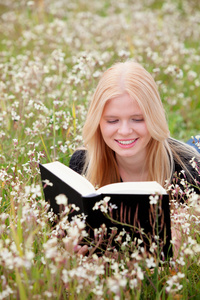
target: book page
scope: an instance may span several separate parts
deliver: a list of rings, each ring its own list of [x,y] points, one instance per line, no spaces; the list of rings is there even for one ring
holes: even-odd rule
[[[71,169],[65,165],[57,161],[55,162],[49,163],[42,165],[48,170],[59,178],[79,193],[83,195],[85,195],[90,194],[95,192],[95,189],[93,185],[85,178]]]
[[[167,194],[165,189],[158,183],[155,181],[147,181],[145,182],[123,182],[115,183],[104,186],[97,190],[98,193],[102,193],[117,194],[155,194],[155,193],[162,194]]]

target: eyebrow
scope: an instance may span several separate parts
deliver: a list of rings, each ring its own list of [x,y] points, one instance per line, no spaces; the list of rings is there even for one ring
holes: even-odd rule
[[[115,115],[117,116],[113,115],[105,115],[102,117],[107,118],[117,118],[120,116]],[[134,117],[143,117],[143,114],[135,114],[130,116],[131,118]]]

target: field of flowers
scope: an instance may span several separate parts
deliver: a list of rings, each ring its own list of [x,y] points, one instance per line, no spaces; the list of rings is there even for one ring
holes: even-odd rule
[[[195,135],[200,133],[200,76],[200,4],[199,0],[104,0],[100,1],[72,0],[0,0],[0,188],[0,299],[172,299],[200,299],[200,219],[196,196],[190,198],[190,205],[179,210],[174,201],[171,221],[180,225],[183,239],[178,256],[171,259],[170,263],[160,264],[153,254],[149,257],[138,255],[138,248],[132,250],[130,236],[126,233],[120,251],[114,253],[107,249],[106,255],[98,256],[93,253],[93,249],[84,257],[76,253],[77,246],[86,234],[83,220],[78,218],[71,222],[68,221],[67,210],[59,222],[50,211],[42,193],[38,162],[46,163],[55,160],[68,164],[70,156],[76,148],[82,144],[81,131],[91,96],[103,71],[115,62],[132,58],[140,63],[152,73],[158,85],[168,118],[171,136],[184,141]],[[98,243],[104,233],[102,228],[96,235]]]

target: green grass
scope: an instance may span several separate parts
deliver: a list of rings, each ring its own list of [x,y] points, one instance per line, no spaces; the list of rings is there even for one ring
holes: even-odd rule
[[[52,227],[53,217],[47,213],[48,209],[42,194],[38,162],[48,162],[56,159],[68,165],[70,156],[76,148],[82,144],[81,134],[90,99],[99,79],[100,74],[115,62],[132,58],[142,63],[153,75],[158,83],[161,96],[166,112],[172,137],[186,141],[193,135],[200,133],[200,83],[198,74],[200,69],[199,50],[199,39],[200,25],[198,21],[199,9],[199,1],[168,1],[166,5],[159,1],[86,1],[82,0],[70,1],[16,1],[12,0],[0,6],[0,177],[0,299],[170,299],[198,299],[200,251],[199,226],[193,212],[189,211],[183,223],[192,222],[189,235],[196,242],[189,242],[186,238],[178,256],[170,265],[159,268],[157,260],[155,268],[149,268],[145,255],[141,261],[137,256],[133,259],[125,250],[116,258],[90,256],[80,257],[72,249],[80,242],[83,233],[80,229],[74,239],[70,238],[70,230],[75,226],[66,220]],[[176,211],[176,217],[180,220],[180,214]]]

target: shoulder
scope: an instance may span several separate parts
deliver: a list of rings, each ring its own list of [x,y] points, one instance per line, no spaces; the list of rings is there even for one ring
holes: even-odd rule
[[[179,140],[170,139],[170,143],[172,148],[174,149],[173,153],[174,159],[174,164],[175,170],[174,170],[178,175],[182,171],[186,172],[181,177],[185,178],[187,181],[195,186],[198,186],[196,190],[197,193],[200,194],[199,185],[197,182],[199,182],[200,176],[199,172],[200,162],[200,155],[199,153],[194,147],[182,142],[178,141]]]
[[[176,154],[182,159],[187,162],[188,161],[194,157],[198,160],[200,159],[200,154],[195,147],[191,144],[185,143],[181,141],[174,139],[170,138],[169,137],[168,142],[170,146],[173,151],[174,154]]]
[[[69,163],[69,167],[75,171],[76,172],[80,174],[82,174],[86,158],[86,153],[88,152],[84,149],[79,149],[75,151],[72,156]]]
[[[173,152],[174,160],[177,166],[182,163],[185,164],[190,170],[192,167],[192,160],[196,159],[195,160],[199,166],[200,162],[200,154],[196,149],[196,148],[188,144],[174,139],[170,139],[169,143],[170,143],[171,148],[173,148]]]

